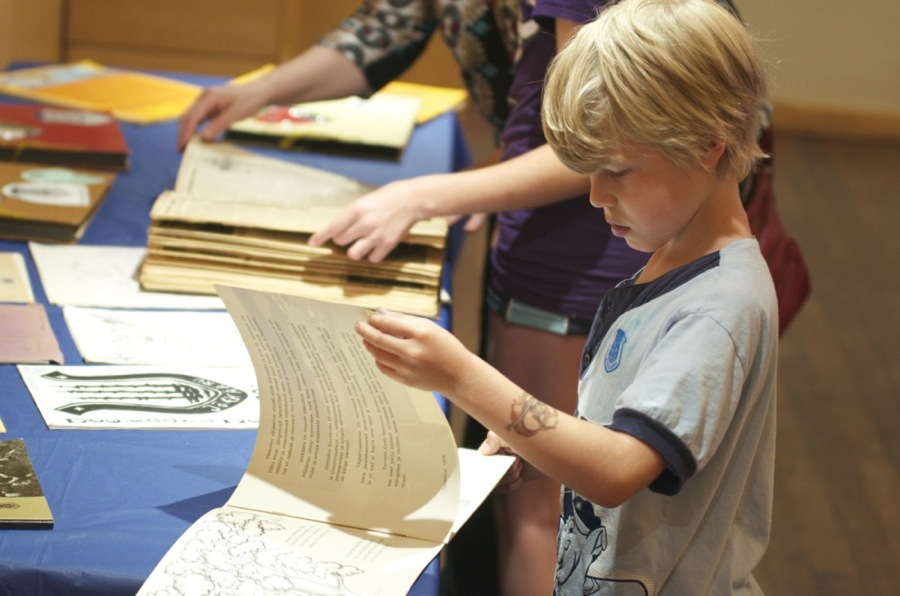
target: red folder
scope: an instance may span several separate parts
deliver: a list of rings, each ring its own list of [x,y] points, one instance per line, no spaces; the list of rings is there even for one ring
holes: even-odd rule
[[[44,105],[0,104],[0,160],[96,168],[97,167],[119,170],[127,170],[129,150],[118,121],[108,113]]]

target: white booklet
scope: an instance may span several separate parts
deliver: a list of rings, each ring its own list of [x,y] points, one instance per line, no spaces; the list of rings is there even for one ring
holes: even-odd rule
[[[241,332],[256,370],[260,401],[260,419],[256,445],[247,470],[227,503],[203,516],[186,531],[154,569],[138,594],[194,594],[199,593],[406,594],[422,571],[497,484],[514,460],[508,456],[487,456],[457,447],[446,417],[431,393],[406,387],[381,374],[354,331],[354,323],[367,315],[362,308],[287,295],[218,286],[219,293]]]

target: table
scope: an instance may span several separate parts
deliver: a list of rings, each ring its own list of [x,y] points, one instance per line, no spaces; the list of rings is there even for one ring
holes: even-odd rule
[[[188,526],[206,511],[224,504],[244,472],[255,442],[255,431],[48,430],[14,365],[0,365],[0,417],[8,430],[0,439],[23,437],[56,521],[53,530],[0,530],[0,593],[21,595],[134,594],[160,558]],[[176,122],[151,125],[122,125],[132,156],[130,171],[118,175],[104,203],[80,242],[84,244],[146,246],[150,207],[162,189],[172,188],[181,158],[175,148]],[[396,162],[267,149],[259,151],[375,184],[422,174],[454,171],[470,165],[470,156],[454,114],[446,114],[418,127],[402,159]],[[68,365],[82,362],[64,322],[60,307],[47,305],[48,314]],[[18,251],[25,256],[37,300],[47,302],[26,243],[0,240],[0,251]],[[436,559],[418,579],[410,594],[437,594],[439,569]],[[220,77],[168,74],[201,85],[220,83]],[[462,236],[456,228],[452,233],[447,262],[452,263]],[[450,311],[446,307],[441,314],[442,325],[451,326]],[[445,268],[445,283],[449,283],[449,267]],[[0,101],[19,101],[1,96]]]

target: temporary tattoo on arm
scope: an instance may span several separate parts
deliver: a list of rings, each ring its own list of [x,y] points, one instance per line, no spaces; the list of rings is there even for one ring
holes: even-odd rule
[[[548,430],[556,427],[558,419],[558,413],[555,409],[540,401],[524,391],[521,395],[512,402],[511,409],[510,422],[506,428],[514,431],[521,436],[530,437],[543,430]]]

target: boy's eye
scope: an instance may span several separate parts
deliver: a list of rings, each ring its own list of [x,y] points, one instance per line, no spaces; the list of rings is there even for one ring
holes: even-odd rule
[[[631,168],[626,168],[624,169],[607,169],[606,171],[607,175],[613,178],[619,178],[624,176],[631,172]]]

